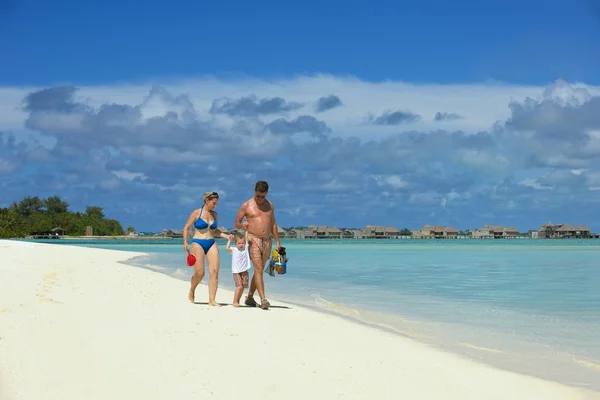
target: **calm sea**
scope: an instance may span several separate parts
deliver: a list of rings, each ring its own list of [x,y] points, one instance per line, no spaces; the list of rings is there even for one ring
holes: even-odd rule
[[[506,369],[600,391],[600,240],[352,240],[342,241],[320,240],[288,240],[284,242],[289,258],[287,275],[264,276],[268,297],[337,314],[385,329]],[[188,281],[192,270],[185,265],[185,254],[180,240],[158,241],[120,241],[60,240],[51,243],[145,252],[149,255],[132,259],[129,264],[161,272]],[[222,259],[220,281],[221,287],[234,288],[230,273],[230,259],[220,242]]]

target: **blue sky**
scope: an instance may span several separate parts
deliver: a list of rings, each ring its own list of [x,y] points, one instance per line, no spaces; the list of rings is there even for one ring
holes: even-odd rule
[[[34,1],[0,0],[0,207],[28,195],[62,195],[76,208],[98,203],[112,216],[143,231],[181,227],[206,190],[219,189],[223,194],[219,208],[223,226],[231,226],[238,204],[251,195],[256,179],[268,179],[281,226],[317,224],[357,227],[370,223],[416,228],[426,223],[452,225],[464,230],[485,224],[514,225],[525,231],[546,222],[583,223],[600,231],[600,219],[594,211],[600,200],[600,9],[593,1],[474,2],[453,3],[438,1],[403,2],[329,1],[116,2]]]

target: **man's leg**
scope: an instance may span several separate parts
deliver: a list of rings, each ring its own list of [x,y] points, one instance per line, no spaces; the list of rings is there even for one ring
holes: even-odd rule
[[[244,303],[248,306],[251,307],[256,307],[257,305],[256,301],[253,298],[254,293],[256,290],[255,279],[256,273],[255,271],[251,280],[251,281],[249,290]],[[256,267],[254,267],[254,269],[256,272]]]
[[[261,272],[259,279],[257,277],[257,290],[259,293],[261,300],[261,302],[260,307],[265,310],[267,310],[270,306],[270,302],[267,300],[263,277],[264,277],[264,266],[262,271]],[[262,266],[266,265],[269,260],[268,258],[263,258]]]
[[[269,303],[265,302],[264,283],[263,275],[265,266],[269,258],[271,249],[271,241],[267,239],[253,238],[250,241],[249,251],[251,260],[254,268],[254,271],[247,297],[245,303],[246,305],[255,307],[257,304],[253,297],[255,291],[258,291],[261,300],[261,304],[265,304],[268,309]]]
[[[265,298],[264,291],[264,281],[263,277],[265,261],[261,258],[263,257],[251,258],[254,268],[254,272],[251,285],[248,294],[249,298],[253,296],[254,291],[258,292],[259,297],[261,300]]]
[[[261,269],[260,258],[261,251],[260,246],[260,239],[252,237],[248,237],[248,248],[251,262],[252,262],[254,271],[250,284],[249,290],[245,302],[245,304],[250,307],[256,307],[257,305],[256,301],[252,298],[257,288],[256,283],[257,270]]]
[[[262,268],[261,274],[257,276],[256,283],[257,290],[260,296],[261,302],[261,309],[267,310],[270,306],[270,304],[266,297],[264,285],[264,268],[269,260],[271,253],[271,248],[272,244],[270,239],[264,239],[262,243],[262,250],[261,254]]]
[[[255,272],[254,272],[251,280],[250,281],[250,286],[247,297],[253,297],[254,293],[256,290],[255,278],[256,272]],[[254,270],[255,271],[256,271],[256,268],[253,262]]]

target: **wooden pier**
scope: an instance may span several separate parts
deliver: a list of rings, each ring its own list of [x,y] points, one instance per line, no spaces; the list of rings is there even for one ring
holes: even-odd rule
[[[33,234],[26,237],[29,239],[50,239],[48,240],[55,239],[62,239],[62,236],[55,233],[35,233],[37,234]]]

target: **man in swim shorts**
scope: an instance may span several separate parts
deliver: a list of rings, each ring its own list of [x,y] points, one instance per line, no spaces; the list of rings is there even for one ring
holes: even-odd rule
[[[254,271],[249,290],[245,302],[246,306],[256,307],[257,304],[253,297],[254,292],[258,291],[261,301],[260,307],[265,310],[269,308],[270,304],[265,295],[263,275],[264,268],[270,257],[272,248],[271,235],[275,238],[276,244],[278,251],[281,247],[277,225],[274,214],[274,208],[273,203],[266,199],[269,187],[267,182],[263,181],[258,181],[255,186],[255,193],[253,197],[242,204],[238,212],[234,225],[236,229],[243,229],[247,231],[248,235],[248,248]]]

